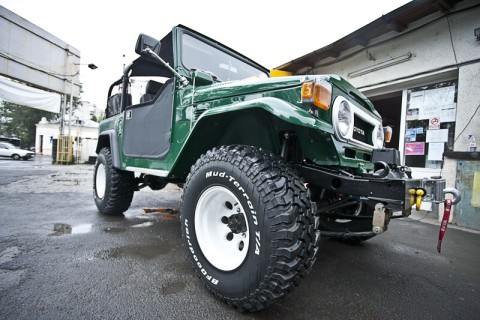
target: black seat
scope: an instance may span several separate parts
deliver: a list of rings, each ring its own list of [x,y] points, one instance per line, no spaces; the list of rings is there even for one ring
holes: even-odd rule
[[[122,105],[121,101],[122,93],[118,93],[113,95],[109,98],[107,102],[106,115],[107,118],[120,113],[122,110]],[[125,97],[126,101],[124,106],[130,106],[132,103],[132,98],[130,94],[127,94]]]
[[[140,103],[146,102],[152,100],[158,92],[163,85],[163,84],[153,80],[149,80],[147,83],[146,87],[145,94],[141,96],[140,101]]]

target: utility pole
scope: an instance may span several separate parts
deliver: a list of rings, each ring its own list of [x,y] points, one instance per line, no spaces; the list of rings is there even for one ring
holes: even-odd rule
[[[74,82],[75,77],[80,74],[80,69],[76,72],[71,74],[70,85],[71,86],[69,102],[68,133],[67,135],[64,135],[64,122],[65,116],[66,98],[65,101],[64,106],[62,109],[62,118],[60,126],[60,134],[57,143],[57,155],[56,164],[68,164],[72,163],[73,152],[72,147],[72,140],[71,129],[73,114],[73,104]],[[96,64],[91,63],[87,66],[93,70],[97,68]],[[79,66],[83,64],[77,63],[71,64]]]

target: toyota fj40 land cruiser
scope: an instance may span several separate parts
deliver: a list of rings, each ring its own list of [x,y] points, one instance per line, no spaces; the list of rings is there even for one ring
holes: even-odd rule
[[[110,87],[105,119],[100,125],[93,185],[95,202],[101,214],[120,215],[129,208],[134,192],[145,185],[157,191],[169,183],[183,185],[182,205],[180,218],[183,243],[196,274],[213,294],[228,304],[241,310],[258,311],[290,291],[303,279],[314,263],[320,235],[352,243],[359,243],[385,231],[391,218],[409,216],[412,204],[421,202],[421,180],[411,179],[409,169],[400,165],[398,151],[384,148],[384,130],[381,117],[367,98],[345,80],[335,75],[311,75],[270,78],[268,70],[241,54],[180,24],[160,41],[142,34],[138,38],[135,51],[141,56],[126,67],[122,77]],[[141,87],[144,91],[138,102],[132,102],[132,90],[142,84],[141,77],[149,80]]]

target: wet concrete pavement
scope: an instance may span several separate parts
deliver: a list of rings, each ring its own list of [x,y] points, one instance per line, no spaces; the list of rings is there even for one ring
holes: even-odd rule
[[[387,233],[359,246],[350,246],[325,239],[321,240],[318,259],[312,271],[296,291],[266,310],[252,314],[242,314],[231,309],[211,296],[196,277],[187,260],[181,242],[178,214],[159,212],[145,213],[145,209],[168,208],[177,209],[180,205],[180,191],[174,186],[158,192],[143,190],[135,194],[133,202],[125,217],[106,217],[98,214],[91,195],[92,166],[80,165],[65,167],[51,166],[48,159],[31,161],[0,160],[0,319],[387,319],[477,319],[480,312],[480,235],[451,228],[447,231],[441,256],[436,252],[437,226],[409,219],[392,221]]]

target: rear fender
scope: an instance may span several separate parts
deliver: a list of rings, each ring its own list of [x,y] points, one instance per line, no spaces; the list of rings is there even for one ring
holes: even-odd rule
[[[97,155],[99,153],[101,149],[106,147],[110,149],[112,160],[113,167],[118,168],[120,168],[120,151],[118,143],[118,141],[115,130],[111,129],[112,130],[103,131],[99,136],[96,151]]]

